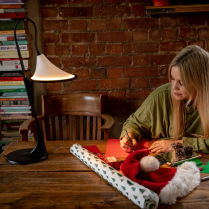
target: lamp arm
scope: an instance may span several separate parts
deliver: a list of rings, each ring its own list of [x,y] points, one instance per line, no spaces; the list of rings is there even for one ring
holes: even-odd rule
[[[27,77],[25,67],[23,63],[23,62],[19,46],[17,41],[16,34],[16,29],[19,22],[23,21],[26,19],[33,23],[35,30],[35,43],[37,54],[37,55],[41,55],[41,54],[37,46],[36,38],[37,36],[37,31],[36,26],[34,22],[28,18],[23,18],[16,23],[14,31],[14,35],[16,44],[17,50],[21,65],[23,74],[24,74],[24,78],[23,78],[26,90],[28,97],[29,102],[32,109],[33,115],[34,116],[37,130],[37,143],[35,147],[28,155],[32,156],[37,155],[43,155],[45,159],[46,156],[47,158],[47,152],[45,146],[44,140],[40,131],[40,130],[36,113],[34,105],[33,90],[33,81]]]

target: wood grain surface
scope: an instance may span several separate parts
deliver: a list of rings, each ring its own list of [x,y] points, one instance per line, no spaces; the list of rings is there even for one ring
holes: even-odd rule
[[[107,209],[111,208],[126,209],[130,208],[134,209],[139,207],[129,200],[102,178],[85,165],[77,158],[71,154],[69,150],[71,146],[75,141],[47,141],[46,146],[48,154],[48,158],[41,162],[28,165],[12,165],[7,163],[4,157],[0,157],[0,208],[3,209],[37,209],[53,208],[66,209],[70,208],[81,209],[98,209],[102,208]],[[209,208],[209,181],[199,183],[201,184],[193,191],[185,197],[178,200],[176,204],[171,206],[161,205],[157,208],[165,209],[169,208],[186,209],[194,208],[196,209]],[[16,142],[10,144],[2,154],[6,155],[12,151],[27,148],[33,148],[36,144],[33,142],[14,143]],[[102,153],[105,153],[107,142],[102,140],[75,142],[84,146],[96,144]],[[205,165],[209,158],[206,154],[201,160]],[[201,174],[201,176],[206,176],[209,174]]]

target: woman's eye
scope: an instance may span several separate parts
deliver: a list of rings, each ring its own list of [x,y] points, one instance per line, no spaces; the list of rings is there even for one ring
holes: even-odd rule
[[[174,80],[173,76],[172,78],[171,76],[171,80]]]
[[[179,82],[182,87],[183,85],[183,83],[181,82]]]

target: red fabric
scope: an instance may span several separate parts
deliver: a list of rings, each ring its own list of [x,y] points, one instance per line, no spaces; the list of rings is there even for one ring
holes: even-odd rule
[[[159,168],[158,170],[151,172],[148,173],[140,172],[140,165],[139,161],[144,157],[148,155],[149,155],[149,153],[148,149],[142,149],[144,150],[139,150],[132,153],[128,156],[122,164],[121,166],[121,170],[125,176],[131,179],[131,180],[140,184],[151,190],[159,195],[162,188],[167,185],[169,181],[173,178],[176,172],[176,169],[170,168]]]

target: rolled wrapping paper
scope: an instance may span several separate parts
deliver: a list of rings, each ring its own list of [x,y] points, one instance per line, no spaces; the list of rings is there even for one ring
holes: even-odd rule
[[[158,206],[159,200],[159,196],[155,193],[141,185],[132,181],[104,162],[96,156],[78,144],[73,144],[70,149],[71,153],[81,160],[84,163],[104,179],[107,181],[114,187],[130,200],[140,207],[146,209],[156,209]]]

